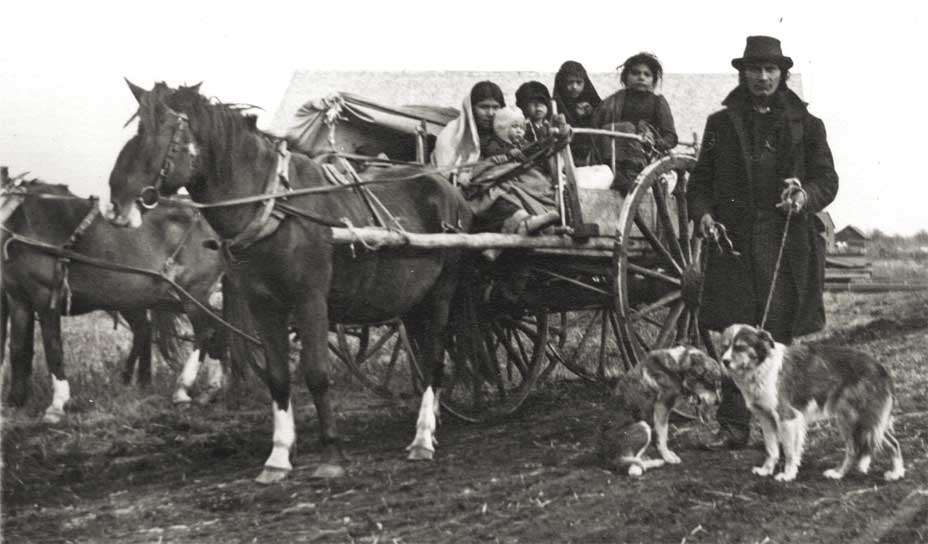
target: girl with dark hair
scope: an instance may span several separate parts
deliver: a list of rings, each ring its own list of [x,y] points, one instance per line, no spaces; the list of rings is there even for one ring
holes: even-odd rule
[[[663,69],[657,57],[649,53],[639,53],[628,58],[621,67],[621,83],[624,88],[604,100],[593,115],[593,126],[597,128],[638,134],[659,152],[666,152],[676,146],[678,141],[673,118],[668,102],[662,95],[655,94],[655,90],[663,75]],[[648,163],[650,152],[638,141],[627,139],[615,139],[603,137],[598,140],[599,159],[612,166],[615,174],[613,188],[626,193],[635,179]]]
[[[553,96],[557,107],[557,114],[563,114],[569,126],[588,128],[592,126],[594,110],[600,105],[601,99],[595,89],[585,69],[578,61],[567,61],[562,64],[555,77]],[[592,138],[588,135],[577,134],[573,136],[570,144],[575,164],[581,166],[591,164],[593,145]]]

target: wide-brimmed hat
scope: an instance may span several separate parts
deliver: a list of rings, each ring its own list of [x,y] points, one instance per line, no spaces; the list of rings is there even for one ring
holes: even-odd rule
[[[749,62],[772,62],[778,65],[781,69],[786,70],[790,69],[793,65],[792,59],[782,54],[781,44],[779,40],[775,38],[767,36],[748,36],[746,42],[746,44],[743,56],[732,60],[732,66],[740,71],[743,69],[745,64]]]

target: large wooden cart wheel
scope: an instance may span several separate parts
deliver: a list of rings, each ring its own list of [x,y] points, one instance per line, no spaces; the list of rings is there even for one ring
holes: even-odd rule
[[[698,312],[703,278],[700,263],[701,245],[694,239],[686,202],[686,188],[689,176],[696,163],[694,156],[670,155],[652,163],[641,172],[625,201],[619,217],[614,256],[616,275],[615,307],[623,353],[627,361],[637,364],[649,350],[666,347],[683,342],[705,347],[703,341],[705,334],[699,326]]]
[[[441,391],[441,405],[451,414],[461,419],[474,422],[487,420],[510,414],[517,410],[543,376],[550,372],[557,361],[547,357],[549,318],[545,311],[528,311],[520,315],[511,315],[507,313],[494,313],[485,308],[479,308],[471,296],[463,308],[456,308],[462,313],[452,327],[453,333],[445,366],[445,377]]]
[[[552,338],[549,342],[548,351],[549,357],[555,360],[572,373],[588,382],[595,383],[617,376],[621,371],[615,361],[622,360],[627,371],[630,367],[630,362],[623,358],[623,354],[617,314],[611,307],[591,308],[585,311],[561,312],[551,325]]]
[[[329,349],[348,369],[353,377],[365,388],[386,399],[396,401],[412,401],[421,393],[424,377],[414,356],[405,328],[399,318],[384,323],[369,325],[351,325],[337,324],[329,339]]]

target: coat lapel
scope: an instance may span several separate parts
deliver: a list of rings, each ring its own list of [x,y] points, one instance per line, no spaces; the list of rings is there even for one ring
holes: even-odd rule
[[[731,121],[740,145],[743,164],[748,183],[753,189],[753,183],[750,159],[748,153],[748,148],[744,128],[743,118],[741,114],[736,108],[728,107],[727,112],[728,116]]]

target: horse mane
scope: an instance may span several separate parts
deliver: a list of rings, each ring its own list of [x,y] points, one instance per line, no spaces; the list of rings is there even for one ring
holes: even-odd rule
[[[18,183],[18,186],[24,188],[28,192],[36,192],[49,193],[59,195],[73,195],[67,184],[59,184],[46,182],[38,178],[32,178],[34,179],[22,180]]]
[[[191,128],[197,136],[212,152],[216,173],[220,179],[231,179],[233,164],[232,155],[241,139],[246,135],[256,134],[272,142],[271,137],[257,128],[257,116],[243,112],[253,106],[238,104],[226,104],[199,94],[199,85],[172,89],[163,82],[158,82],[151,91],[141,99],[138,115],[140,119],[139,128],[140,134],[162,121],[166,111],[166,106],[176,111],[186,113],[190,122]]]

